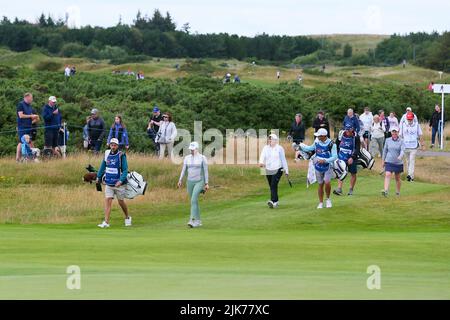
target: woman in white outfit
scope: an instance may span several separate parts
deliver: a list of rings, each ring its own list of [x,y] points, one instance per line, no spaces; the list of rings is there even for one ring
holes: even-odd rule
[[[270,134],[268,140],[268,145],[264,146],[260,156],[260,167],[265,169],[264,175],[265,173],[271,192],[271,199],[267,203],[270,208],[274,208],[278,207],[278,184],[284,172],[287,177],[289,173],[284,149],[278,143],[278,137],[274,134]]]
[[[160,151],[159,158],[162,159],[164,158],[166,149],[167,149],[169,158],[173,158],[173,148],[175,139],[177,135],[177,130],[175,125],[172,121],[172,115],[169,113],[165,113],[163,116],[163,121],[162,121],[155,140],[155,143],[159,143],[160,147]]]

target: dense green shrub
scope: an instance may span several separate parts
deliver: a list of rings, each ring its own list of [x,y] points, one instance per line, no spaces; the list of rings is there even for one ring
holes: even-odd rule
[[[34,108],[40,113],[49,95],[57,95],[64,120],[68,123],[71,134],[69,145],[71,150],[82,147],[82,128],[91,109],[97,107],[109,128],[116,114],[122,114],[129,131],[131,148],[136,151],[150,151],[152,145],[146,134],[147,123],[155,103],[163,110],[172,112],[177,127],[193,130],[194,119],[203,121],[203,129],[216,128],[221,130],[243,128],[287,130],[295,113],[300,112],[304,115],[306,124],[310,126],[317,111],[323,109],[335,124],[340,125],[348,107],[354,106],[357,112],[362,112],[363,107],[367,105],[375,111],[381,108],[402,115],[407,105],[411,106],[421,119],[429,119],[435,104],[440,98],[422,88],[389,82],[369,85],[365,85],[358,82],[339,83],[321,86],[311,89],[301,87],[297,82],[289,83],[283,82],[274,87],[264,88],[245,83],[224,85],[221,80],[204,76],[192,76],[175,80],[148,78],[142,81],[106,74],[80,73],[67,81],[60,72],[34,71],[27,69],[18,69],[14,78],[6,78],[9,73],[8,68],[0,68],[0,141],[2,145],[1,154],[11,154],[15,152],[16,135],[15,130],[16,123],[15,106],[22,98],[24,92],[31,91],[34,95]],[[37,145],[42,146],[43,131],[39,131]]]
[[[73,57],[77,56],[78,57],[83,56],[86,49],[87,48],[83,45],[79,43],[67,43],[62,46],[60,54],[64,57]]]
[[[45,61],[40,61],[40,62],[36,64],[35,69],[39,71],[57,71],[62,70],[63,65],[60,63],[56,62],[52,60],[43,60]]]

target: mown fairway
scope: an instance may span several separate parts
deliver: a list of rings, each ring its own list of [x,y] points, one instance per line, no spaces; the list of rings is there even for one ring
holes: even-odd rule
[[[316,186],[306,189],[304,165],[291,165],[294,188],[289,188],[285,180],[281,181],[281,208],[274,210],[266,208],[267,192],[264,180],[255,168],[213,166],[211,182],[216,186],[201,202],[204,227],[197,229],[187,229],[188,208],[184,190],[176,191],[172,186],[179,168],[167,163],[157,166],[155,161],[135,158],[135,168],[153,175],[152,182],[161,184],[139,199],[129,201],[130,211],[134,219],[134,227],[125,229],[122,217],[115,204],[111,229],[103,230],[96,228],[102,217],[102,195],[96,193],[93,186],[82,185],[78,175],[83,172],[84,158],[49,164],[29,165],[27,170],[35,170],[34,176],[11,183],[7,178],[21,167],[3,159],[0,173],[3,177],[1,187],[0,264],[0,298],[15,299],[80,299],[85,298],[142,299],[338,299],[342,298],[365,299],[450,299],[450,230],[449,201],[450,186],[419,182],[404,184],[401,198],[392,196],[386,200],[380,196],[382,181],[377,172],[361,174],[354,197],[333,197],[333,209],[316,210]],[[66,290],[66,267],[77,264],[81,269],[81,290]],[[369,275],[365,272],[370,264],[381,267],[381,290],[368,290],[365,284]],[[46,167],[55,165],[51,176],[45,176]],[[68,171],[64,178],[60,175],[64,167]]]

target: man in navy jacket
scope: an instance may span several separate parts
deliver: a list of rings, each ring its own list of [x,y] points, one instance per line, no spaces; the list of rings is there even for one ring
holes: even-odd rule
[[[44,140],[44,144],[46,149],[52,149],[54,155],[55,153],[55,149],[58,145],[58,132],[60,128],[61,124],[61,116],[59,108],[56,104],[57,100],[55,96],[50,96],[47,103],[44,107],[42,113],[44,120],[45,125]]]

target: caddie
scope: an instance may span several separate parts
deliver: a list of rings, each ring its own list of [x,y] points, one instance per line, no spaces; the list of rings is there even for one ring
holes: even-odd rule
[[[104,175],[105,191],[105,220],[97,227],[104,228],[110,228],[110,218],[112,202],[115,196],[117,198],[120,206],[125,216],[125,226],[128,227],[132,225],[132,219],[129,215],[127,206],[124,200],[125,198],[125,185],[127,182],[128,167],[126,154],[120,151],[119,150],[119,140],[113,137],[110,141],[110,150],[106,150],[99,170],[97,176],[97,183],[101,182]]]

